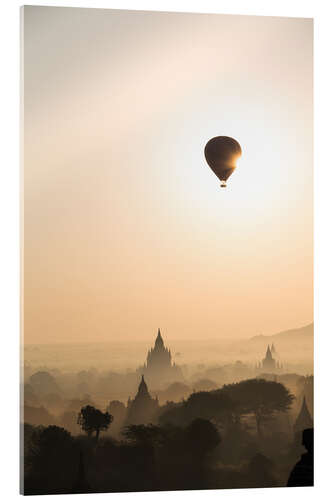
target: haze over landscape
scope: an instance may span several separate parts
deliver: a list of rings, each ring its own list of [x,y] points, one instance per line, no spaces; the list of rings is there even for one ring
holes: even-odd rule
[[[312,373],[313,369],[313,323],[301,328],[280,332],[272,336],[260,335],[248,338],[238,339],[203,339],[194,340],[178,339],[169,341],[168,333],[162,330],[162,334],[171,350],[174,360],[178,364],[190,367],[201,365],[208,367],[239,360],[252,365],[264,355],[268,343],[274,342],[279,352],[279,356],[285,363],[289,364],[289,370],[293,368],[305,374]],[[155,332],[152,332],[151,338],[147,341],[142,340],[130,341],[89,342],[83,343],[27,344],[24,350],[24,358],[25,364],[36,369],[47,366],[53,369],[59,369],[67,371],[80,370],[91,367],[97,367],[102,370],[122,371],[135,369],[144,361],[147,351],[153,343]]]
[[[313,486],[313,322],[312,19],[307,19],[26,6],[22,10],[24,80],[24,156],[21,414],[21,491],[25,494],[48,494],[296,486]]]

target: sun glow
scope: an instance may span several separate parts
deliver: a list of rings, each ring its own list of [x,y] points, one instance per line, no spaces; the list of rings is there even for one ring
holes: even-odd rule
[[[47,9],[27,8],[27,15],[31,17],[25,29],[25,145],[24,149],[25,257],[25,333],[31,343],[59,337],[75,340],[78,331],[83,339],[109,339],[109,331],[140,338],[162,321],[171,334],[192,338],[206,332],[230,333],[280,330],[312,319],[312,20],[222,16],[129,13],[92,11],[88,14],[79,9],[55,9],[49,18]],[[225,189],[205,161],[204,148],[210,138],[222,135],[236,138],[243,151]],[[89,28],[79,30],[73,38],[73,26],[85,26],[89,16]]]

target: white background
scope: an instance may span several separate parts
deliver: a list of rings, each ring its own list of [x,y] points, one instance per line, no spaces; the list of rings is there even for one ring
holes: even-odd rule
[[[224,498],[228,499],[277,498],[330,498],[332,493],[333,459],[333,407],[332,403],[333,329],[332,313],[333,251],[332,225],[333,209],[333,166],[331,148],[332,141],[333,45],[333,3],[329,0],[263,0],[169,1],[165,0],[145,1],[141,0],[103,1],[91,1],[31,2],[35,5],[117,8],[122,9],[158,10],[303,17],[314,17],[315,43],[315,204],[315,455],[315,487],[291,489],[229,490],[127,494],[126,499],[161,498],[171,494],[173,498]],[[20,312],[19,298],[20,284],[20,231],[19,224],[20,202],[19,145],[19,7],[23,4],[15,0],[2,0],[0,10],[1,29],[0,90],[1,161],[0,166],[0,283],[1,383],[1,405],[0,494],[4,499],[18,497],[19,479],[19,334]],[[113,498],[125,498],[120,494],[113,494]],[[102,498],[95,495],[89,495],[89,498]]]

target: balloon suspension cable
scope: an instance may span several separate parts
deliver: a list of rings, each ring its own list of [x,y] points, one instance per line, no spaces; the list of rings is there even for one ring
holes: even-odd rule
[[[221,186],[222,188],[226,188],[227,186],[227,185],[226,181],[221,181]]]

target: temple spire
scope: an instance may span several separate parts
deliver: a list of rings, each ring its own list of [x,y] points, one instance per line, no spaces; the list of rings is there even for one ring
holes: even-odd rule
[[[266,359],[272,359],[272,355],[269,344],[267,347],[266,355]]]
[[[141,382],[140,382],[138,390],[138,395],[144,395],[149,394],[148,391],[147,385],[144,379],[144,375],[142,374]]]
[[[160,347],[164,347],[164,342],[161,335],[160,328],[158,328],[158,332],[155,342],[155,347],[159,346]]]
[[[305,396],[303,396],[303,400],[301,409],[297,418],[294,426],[295,432],[301,431],[305,429],[305,428],[309,428],[313,427],[313,421],[307,406]]]

